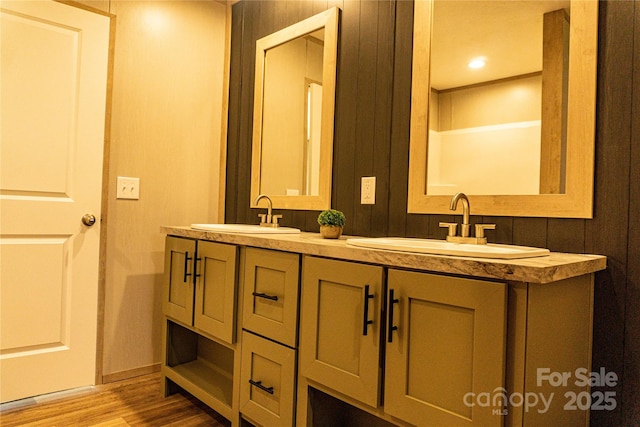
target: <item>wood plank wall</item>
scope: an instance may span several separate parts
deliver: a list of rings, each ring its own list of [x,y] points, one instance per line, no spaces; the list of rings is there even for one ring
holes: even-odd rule
[[[438,222],[455,218],[450,216],[406,214],[413,16],[413,2],[388,0],[372,1],[318,1],[291,0],[287,1],[241,1],[233,6],[227,181],[226,222],[257,223],[256,210],[249,208],[255,40],[334,5],[341,8],[335,130],[332,206],[344,212],[347,218],[345,234],[368,236],[402,236],[444,238],[444,231],[438,227]],[[497,230],[488,238],[495,242],[546,247],[554,251],[608,255],[608,269],[596,276],[593,368],[615,372],[621,379],[616,387],[593,390],[616,392],[617,409],[610,411],[591,411],[592,425],[639,425],[640,421],[640,315],[637,304],[640,300],[640,166],[640,63],[640,1],[601,1],[598,78],[595,208],[593,220],[508,217],[473,217],[471,222],[496,222]],[[284,224],[315,232],[317,211],[284,211]],[[361,176],[377,176],[376,205],[359,205]]]

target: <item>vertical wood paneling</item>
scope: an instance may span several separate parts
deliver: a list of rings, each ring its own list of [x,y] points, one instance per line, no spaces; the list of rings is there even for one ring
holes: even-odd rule
[[[372,176],[373,166],[373,158],[376,92],[376,56],[378,13],[377,2],[366,2],[360,2],[360,21],[358,39],[357,75],[355,80],[357,89],[355,106],[355,135],[354,144],[350,144],[355,148],[353,163],[353,192],[349,197],[353,205],[353,222],[352,233],[358,235],[370,232],[372,205],[361,205],[359,196],[361,188],[361,176]],[[357,108],[368,104],[371,108]]]
[[[238,153],[240,144],[236,143],[231,143],[239,141],[240,129],[240,121],[242,98],[242,74],[237,71],[242,69],[243,28],[244,2],[240,2],[233,5],[232,12],[231,44],[230,63],[229,92],[228,121],[228,136],[226,166],[226,172],[225,219],[233,218],[237,218],[239,205],[238,201],[237,180],[240,174],[238,169],[239,163]]]
[[[624,357],[625,381],[622,399],[623,407],[623,425],[630,425],[637,424],[640,419],[640,368],[640,316],[637,304],[640,299],[640,169],[640,115],[640,52],[640,5],[634,1],[634,53],[632,74],[634,81],[631,109],[631,158],[630,184],[629,228],[628,237],[628,260],[626,304],[625,315],[625,341]]]
[[[547,229],[547,224],[548,220],[545,218],[514,218],[513,221],[512,243],[517,245],[537,247],[546,247]]]
[[[290,2],[274,1],[267,1],[263,2],[262,6],[271,5],[273,8],[273,30],[270,30],[269,33],[277,31],[282,28],[284,28],[288,25],[287,20],[287,7]],[[264,34],[261,34],[260,37],[267,35],[268,33]]]
[[[360,2],[346,1],[342,9],[339,44],[339,68],[337,78],[337,85],[335,119],[333,189],[332,206],[344,212],[347,219],[345,230],[345,234],[353,234],[354,222],[354,205],[353,198],[356,193],[354,186],[355,179],[354,162],[356,150],[356,128],[357,110],[355,101],[358,94],[358,72],[360,17]]]
[[[315,14],[319,13],[333,6],[328,4],[327,0],[313,0],[311,1],[305,2],[306,4],[310,4],[312,8],[311,14],[304,16],[311,16]],[[342,3],[340,0],[340,3],[335,5],[341,8],[342,7]]]
[[[277,27],[275,11],[276,2],[270,1],[262,1],[252,5],[251,2],[246,2],[245,10],[246,11],[244,26],[252,28],[252,34],[245,34],[245,39],[243,39],[243,49],[249,51],[253,51],[255,56],[255,41],[271,33],[271,29]],[[247,44],[247,40],[252,40],[254,43]]]
[[[496,224],[496,230],[486,230],[485,234],[490,242],[505,244],[513,244],[514,217],[482,217],[482,223],[487,224]]]
[[[459,216],[453,215],[429,215],[425,217],[426,221],[426,228],[419,229],[415,232],[414,236],[419,237],[423,237],[441,239],[445,239],[447,234],[447,230],[439,225],[442,222],[461,222],[462,218],[460,214]],[[414,218],[418,218],[418,216],[414,216]],[[474,216],[470,219],[473,220]],[[418,223],[415,220],[414,223]]]
[[[376,44],[376,74],[375,89],[376,93],[375,106],[375,121],[373,125],[373,156],[372,175],[376,177],[376,193],[385,196],[389,194],[389,179],[390,169],[389,165],[391,128],[391,119],[393,79],[393,68],[394,54],[393,45],[387,41],[394,39],[395,21],[395,6],[393,2],[388,0],[377,1],[378,9],[378,28]],[[371,206],[371,236],[386,236],[388,232],[388,216],[389,206],[388,197],[377,197],[375,205]]]
[[[342,1],[317,1],[313,2],[283,1],[241,2],[242,8],[234,6],[234,18],[233,41],[241,45],[240,49],[233,47],[234,55],[240,55],[242,59],[233,61],[231,74],[235,76],[232,91],[237,100],[230,108],[229,122],[237,125],[237,130],[229,138],[229,162],[233,163],[227,176],[227,210],[226,221],[256,223],[255,212],[249,209],[249,196],[247,184],[250,177],[250,142],[252,119],[247,112],[253,110],[253,71],[256,40],[308,16],[336,5],[341,7],[341,20],[337,83],[332,207],[343,211],[347,217],[346,234],[369,234],[375,222],[379,235],[386,234],[388,213],[390,132],[392,117],[395,27],[395,2],[391,0],[378,2]],[[317,230],[317,212],[285,211],[283,224],[313,231]],[[377,205],[360,205],[360,176],[376,176],[378,180]],[[410,41],[404,63],[411,65]],[[412,18],[412,4],[407,4],[405,9]],[[402,79],[406,88],[410,88],[410,78]]]
[[[425,217],[421,215],[407,215],[407,190],[409,157],[409,144],[411,84],[413,9],[413,2],[400,1],[395,4],[396,14],[393,71],[393,77],[391,131],[389,163],[390,176],[387,196],[389,205],[387,225],[389,235],[396,236],[408,235],[407,225],[410,217]]]
[[[472,217],[472,222],[497,223],[497,230],[487,232],[490,241],[548,248],[554,251],[608,255],[608,270],[596,275],[593,368],[616,372],[622,378],[615,389],[618,407],[615,411],[592,411],[592,425],[631,425],[639,420],[640,366],[636,356],[640,350],[640,317],[635,306],[640,293],[640,168],[630,166],[640,164],[640,79],[634,77],[640,75],[640,6],[634,1],[600,2],[600,24],[594,218],[589,220],[511,217]],[[332,207],[342,210],[347,216],[346,234],[443,238],[447,232],[437,225],[442,221],[460,221],[460,215],[427,215],[407,214],[407,195],[413,13],[413,2],[389,0],[374,2],[363,1],[287,0],[287,24],[298,13],[299,19],[337,5],[341,8],[335,129]],[[254,211],[248,216],[249,192],[242,182],[250,178],[250,119],[239,123],[235,138],[229,137],[229,148],[238,151],[235,173],[228,175],[227,208],[229,222],[254,222]],[[242,37],[243,61],[233,61],[231,75],[240,74],[242,89],[231,91],[240,98],[240,115],[253,110],[253,79],[253,58],[249,74],[244,59],[254,53],[255,36],[250,31],[275,31],[273,12],[257,15],[257,2],[244,2],[244,33],[234,28],[234,36]],[[286,223],[309,231],[317,231],[316,212],[284,211]],[[376,206],[360,205],[360,176],[377,176]]]
[[[629,384],[633,381],[628,373],[624,357],[625,306],[628,262],[630,166],[632,79],[630,66],[633,62],[634,53],[633,38],[633,14],[634,2],[623,1],[619,2],[601,2],[600,25],[598,84],[595,202],[594,219],[587,223],[587,251],[606,254],[608,269],[598,274],[595,291],[593,354],[593,368],[601,367],[625,377],[615,389],[618,405],[615,411],[592,411],[592,424],[597,425],[625,425],[622,418],[624,401],[622,391],[628,378]]]
[[[269,32],[261,27],[260,22],[270,22],[266,20],[261,20],[261,16],[269,16],[269,7],[273,2],[248,2],[245,6],[245,10],[243,26],[242,69],[242,99],[240,135],[240,141],[245,142],[240,145],[238,158],[240,162],[238,168],[242,172],[238,179],[238,199],[240,206],[244,206],[244,209],[239,209],[238,223],[256,223],[255,211],[248,209],[250,194],[250,184],[251,146],[253,119],[253,109],[254,85],[247,82],[254,82],[255,70],[255,41]],[[243,40],[250,40],[253,42],[247,45]]]
[[[287,5],[287,10],[286,14],[287,18],[287,25],[290,25],[303,19],[301,14],[303,3],[301,2],[289,2],[285,5]]]
[[[557,252],[585,253],[585,231],[586,221],[581,219],[565,219],[549,218],[547,230],[547,242],[545,246],[552,251]]]

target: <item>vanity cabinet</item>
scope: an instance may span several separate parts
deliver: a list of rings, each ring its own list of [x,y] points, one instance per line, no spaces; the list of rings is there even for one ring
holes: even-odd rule
[[[177,385],[186,390],[228,419],[234,419],[236,411],[235,385],[240,357],[235,344],[236,303],[238,248],[233,245],[167,236],[165,246],[165,270],[163,288],[163,360],[161,371],[164,378],[163,391],[165,395],[171,394]]]
[[[381,387],[380,334],[383,330],[382,319],[384,271],[382,267],[314,257],[304,257],[302,285],[300,375],[310,380],[315,381],[372,407],[378,407]]]
[[[507,284],[391,269],[386,280],[383,267],[305,256],[303,267],[300,370],[301,382],[316,386],[332,394],[339,393],[366,405],[371,412],[388,415],[404,422],[416,425],[501,426],[502,418],[491,413],[491,408],[478,408],[465,404],[464,395],[504,387]],[[306,414],[306,402],[301,402],[300,414]]]
[[[522,260],[491,260],[403,253],[347,246],[344,240],[322,239],[315,232],[296,235],[250,235],[201,232],[184,227],[167,227],[163,300],[163,384],[165,395],[181,387],[238,426],[250,423],[256,426],[366,425],[377,426],[486,426],[589,425],[589,409],[582,401],[592,392],[582,379],[591,369],[594,272],[606,268],[606,258],[595,255],[561,254]]]
[[[491,411],[493,407],[471,406],[474,401],[469,397],[504,387],[504,375],[506,339],[507,284],[392,269],[388,273],[388,321],[386,338],[384,412],[414,425],[457,426],[502,426],[502,418]]]
[[[163,387],[165,395],[170,394],[176,385],[182,387],[235,424],[243,417],[258,425],[269,426],[290,426],[294,424],[296,371],[297,362],[300,255],[293,253],[169,236],[165,245],[165,270],[163,292],[164,335],[162,373],[165,379]],[[239,337],[235,331],[243,328]]]
[[[298,317],[300,256],[297,254],[249,247],[244,250],[242,328],[242,364],[240,386],[240,411],[243,417],[258,425],[265,426],[292,426],[294,421],[295,405],[295,388],[298,335]]]
[[[236,269],[238,248],[233,245],[171,237],[167,237],[165,247],[165,271],[163,293],[163,311],[166,316],[229,343],[233,343],[235,333]]]

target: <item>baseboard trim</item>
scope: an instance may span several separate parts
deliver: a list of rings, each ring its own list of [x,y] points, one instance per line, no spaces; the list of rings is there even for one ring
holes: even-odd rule
[[[112,374],[103,375],[102,379],[102,383],[105,384],[115,382],[132,378],[157,372],[160,372],[161,366],[159,363],[157,364],[147,366],[124,371],[120,371]]]

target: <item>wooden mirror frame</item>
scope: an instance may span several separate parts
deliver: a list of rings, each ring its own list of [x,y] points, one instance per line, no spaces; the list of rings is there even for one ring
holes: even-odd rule
[[[260,39],[256,43],[256,56],[253,133],[252,151],[251,196],[250,204],[252,208],[259,207],[253,203],[260,192],[262,141],[263,94],[264,84],[265,58],[267,50],[302,36],[324,28],[325,32],[324,38],[322,82],[323,88],[321,120],[320,165],[319,190],[318,195],[308,195],[292,196],[267,194],[272,201],[273,208],[301,210],[320,210],[329,209],[331,204],[331,191],[334,121],[337,54],[337,45],[339,18],[339,10],[336,6]]]
[[[572,0],[571,5],[568,105],[567,110],[567,145],[566,188],[564,194],[512,195],[469,195],[472,215],[539,217],[592,218],[593,204],[597,51],[598,1]],[[430,54],[433,2],[429,0],[414,2],[414,26],[410,139],[408,197],[408,213],[451,214],[449,207],[451,196],[431,196],[426,194],[427,176],[428,125],[430,87]]]

